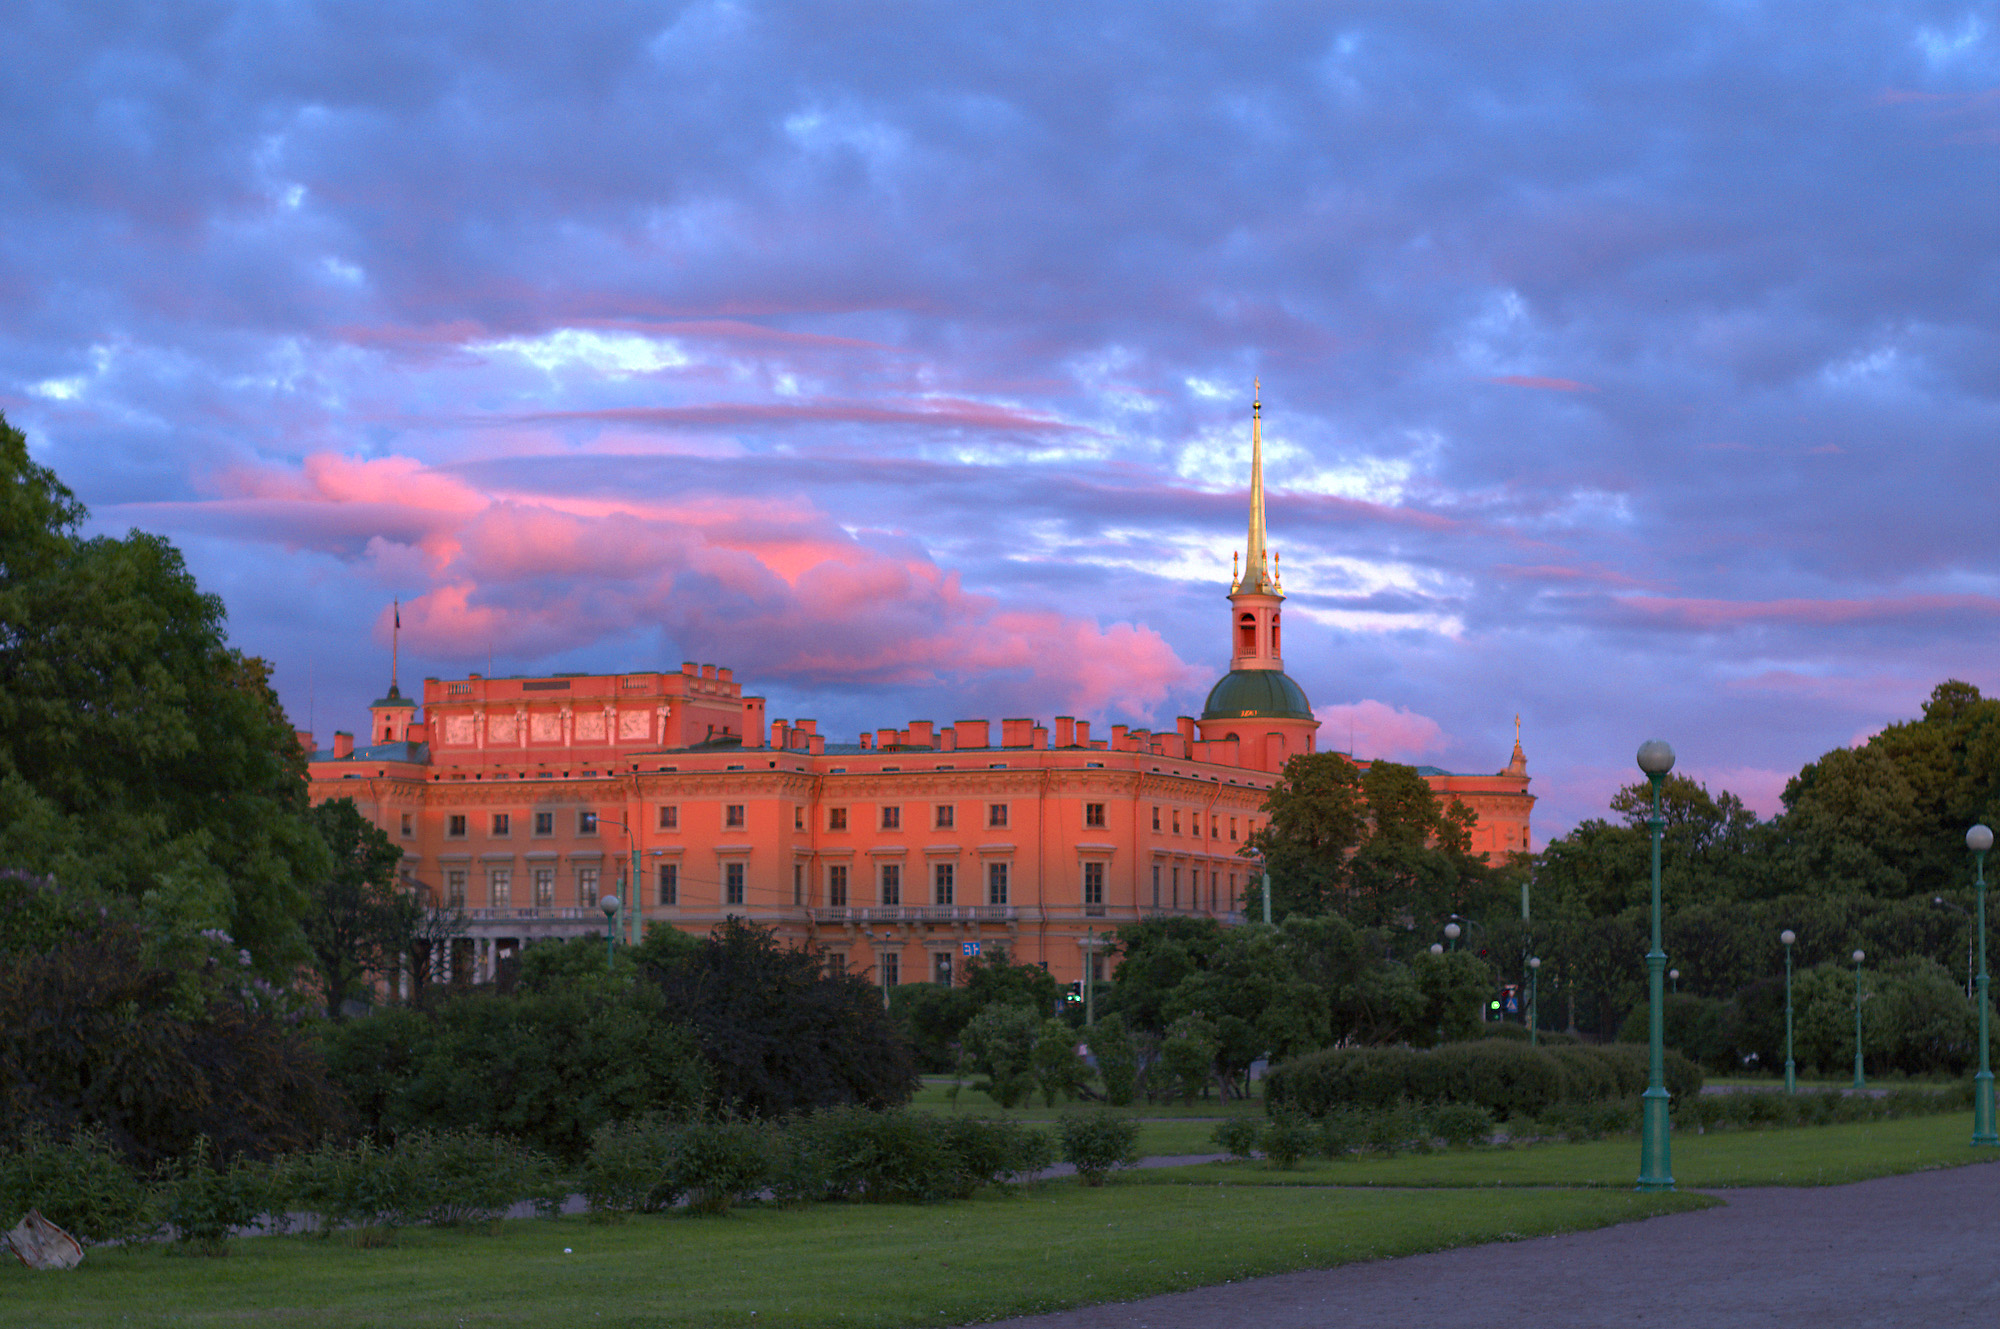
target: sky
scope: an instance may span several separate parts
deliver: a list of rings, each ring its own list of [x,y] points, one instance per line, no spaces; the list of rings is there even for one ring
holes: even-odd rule
[[[401,678],[726,664],[782,718],[814,717],[835,738],[908,720],[1062,714],[1167,728],[1226,670],[1229,559],[1244,543],[1252,381],[1262,380],[1270,531],[1287,587],[1285,661],[1323,719],[1322,746],[1477,773],[1506,764],[1517,714],[1534,784],[1537,844],[1604,809],[1648,737],[1673,742],[1683,771],[1769,815],[1801,764],[1910,716],[1946,677],[2000,690],[1994,462],[2000,443],[2000,10],[1996,4],[1506,3],[629,4],[8,3],[0,20],[0,410],[91,510],[91,531],[165,533],[227,607],[232,642],[267,659],[298,726],[357,729],[389,680],[391,601],[402,600]]]

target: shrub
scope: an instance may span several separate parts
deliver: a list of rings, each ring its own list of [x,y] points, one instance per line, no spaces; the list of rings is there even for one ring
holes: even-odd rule
[[[1058,1098],[1071,1099],[1079,1096],[1088,1079],[1088,1067],[1076,1053],[1076,1033],[1061,1020],[1051,1018],[1043,1021],[1030,1055],[1033,1079],[1047,1107],[1054,1107]]]
[[[1320,1135],[1318,1147],[1322,1155],[1330,1159],[1344,1158],[1362,1146],[1366,1140],[1366,1123],[1359,1110],[1338,1108],[1317,1119],[1317,1124]]]
[[[686,1193],[691,1212],[715,1215],[726,1214],[733,1203],[763,1190],[771,1173],[772,1154],[770,1132],[759,1124],[741,1121],[699,1121],[684,1126],[675,1134],[666,1177],[669,1188]]]
[[[323,1237],[342,1227],[366,1228],[381,1225],[393,1228],[413,1218],[422,1201],[394,1154],[366,1138],[347,1145],[329,1141],[314,1150],[293,1156],[281,1172],[290,1192],[279,1201],[308,1215],[316,1231]]]
[[[1033,1051],[1040,1034],[1040,1022],[1034,1010],[1014,1005],[989,1005],[963,1028],[963,1044],[972,1069],[987,1077],[974,1085],[1009,1110],[1026,1100],[1035,1087]]]
[[[1099,1019],[1086,1035],[1105,1091],[1106,1101],[1116,1108],[1130,1106],[1136,1093],[1138,1066],[1136,1050],[1120,1015],[1112,1014]]]
[[[162,1216],[173,1230],[180,1249],[205,1256],[222,1256],[228,1254],[228,1239],[237,1229],[251,1226],[269,1203],[270,1193],[265,1170],[240,1158],[218,1169],[208,1139],[199,1136],[190,1152],[169,1169],[163,1192]]]
[[[606,1123],[592,1133],[590,1149],[578,1177],[589,1214],[600,1220],[641,1212],[656,1212],[671,1207],[683,1191],[670,1178],[678,1132],[671,1122],[655,1113],[632,1120]]]
[[[1558,1102],[1585,1102],[1619,1098],[1643,1092],[1648,1078],[1645,1049],[1576,1047],[1537,1048],[1506,1040],[1495,1039],[1419,1051],[1403,1048],[1339,1048],[1297,1058],[1273,1068],[1265,1079],[1267,1111],[1293,1109],[1318,1118],[1339,1105],[1381,1110],[1405,1101],[1473,1104],[1504,1120],[1539,1117]],[[1671,1051],[1665,1059],[1667,1089],[1679,1099],[1698,1095],[1702,1078],[1699,1068]]]
[[[1262,1142],[1264,1155],[1275,1166],[1282,1169],[1293,1169],[1317,1145],[1318,1133],[1310,1119],[1293,1112],[1282,1112],[1272,1117],[1263,1133]]]
[[[1108,1173],[1117,1168],[1129,1166],[1137,1161],[1135,1147],[1139,1129],[1139,1121],[1110,1109],[1068,1113],[1061,1120],[1059,1130],[1063,1159],[1075,1167],[1077,1174],[1086,1186],[1102,1186]]]
[[[1436,1108],[1431,1116],[1430,1128],[1432,1133],[1449,1146],[1462,1148],[1486,1141],[1491,1135],[1494,1125],[1493,1119],[1485,1108],[1471,1103],[1447,1103]]]
[[[840,1108],[816,1114],[793,1125],[786,1133],[803,1132],[816,1138],[813,1146],[823,1160],[826,1198],[857,1198],[872,1202],[928,1202],[947,1198],[961,1190],[959,1158],[947,1144],[947,1123],[936,1117],[899,1110],[873,1112],[859,1108]]]
[[[11,1150],[0,1154],[0,1232],[13,1227],[33,1208],[87,1245],[137,1241],[157,1230],[159,1219],[153,1198],[100,1127],[80,1127],[62,1144],[39,1126],[30,1126]]]
[[[957,1184],[954,1194],[957,1198],[969,1198],[979,1186],[1004,1185],[1046,1167],[1053,1156],[1053,1143],[1046,1133],[1014,1122],[962,1117],[943,1119],[943,1143],[954,1159]]]
[[[421,1131],[399,1140],[395,1150],[409,1196],[414,1200],[415,1220],[433,1226],[454,1226],[492,1222],[504,1217],[514,1203],[532,1190],[544,1166],[553,1167],[552,1161],[515,1141],[468,1131]]]
[[[1156,1068],[1163,1081],[1158,1087],[1162,1096],[1177,1097],[1190,1104],[1205,1089],[1214,1075],[1218,1045],[1216,1024],[1197,1013],[1182,1016],[1169,1027],[1161,1046]]]
[[[1224,1152],[1235,1158],[1250,1159],[1256,1151],[1261,1133],[1258,1122],[1248,1117],[1239,1116],[1229,1118],[1218,1124],[1213,1133],[1213,1140]]]

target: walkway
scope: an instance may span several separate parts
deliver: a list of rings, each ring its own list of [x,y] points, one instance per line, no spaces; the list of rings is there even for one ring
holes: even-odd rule
[[[1723,1207],[1529,1242],[1496,1244],[1254,1280],[1132,1302],[1001,1322],[1016,1329],[1484,1329],[1501,1324],[1533,1329],[1595,1329],[1599,1326],[1659,1325],[1682,1329],[1744,1329],[1989,1326],[2000,1316],[2000,1161],[1827,1188],[1764,1188],[1718,1191]]]

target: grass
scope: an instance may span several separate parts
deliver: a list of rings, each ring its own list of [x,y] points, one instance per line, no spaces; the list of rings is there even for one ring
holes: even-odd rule
[[[1719,1131],[1701,1135],[1676,1130],[1671,1141],[1673,1176],[1683,1189],[1784,1185],[1832,1185],[1903,1173],[1996,1160],[2000,1153],[1970,1146],[1972,1116],[1964,1113],[1780,1130]],[[1259,1163],[1217,1163],[1133,1174],[1136,1181],[1151,1185],[1236,1183],[1241,1184],[1331,1186],[1461,1187],[1540,1186],[1630,1188],[1638,1172],[1638,1138],[1623,1137],[1597,1142],[1456,1150],[1423,1155],[1365,1156],[1335,1161],[1310,1160],[1295,1171],[1280,1171]]]
[[[933,1207],[819,1206],[801,1210],[743,1209],[724,1219],[661,1217],[604,1227],[576,1219],[505,1222],[492,1234],[423,1230],[403,1234],[391,1248],[363,1250],[337,1239],[274,1238],[240,1241],[226,1260],[174,1259],[158,1253],[95,1252],[72,1274],[33,1274],[17,1266],[0,1270],[0,1300],[7,1324],[177,1326],[311,1325],[315,1329],[487,1326],[890,1326],[951,1324],[1143,1296],[1278,1272],[1585,1229],[1706,1206],[1706,1197],[1589,1190],[1347,1191],[1249,1187],[1080,1187],[1055,1183],[1023,1195]]]

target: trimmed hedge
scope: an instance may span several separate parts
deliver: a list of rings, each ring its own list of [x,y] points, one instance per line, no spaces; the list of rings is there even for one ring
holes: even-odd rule
[[[1317,1119],[1342,1106],[1384,1110],[1405,1102],[1474,1104],[1501,1120],[1536,1117],[1557,1103],[1585,1103],[1625,1098],[1644,1092],[1648,1077],[1646,1049],[1621,1046],[1530,1047],[1514,1041],[1493,1039],[1420,1050],[1406,1047],[1330,1049],[1272,1067],[1264,1081],[1266,1112],[1297,1111]],[[1670,1050],[1665,1059],[1665,1080],[1670,1096],[1678,1101],[1699,1094],[1703,1079],[1699,1067]]]

